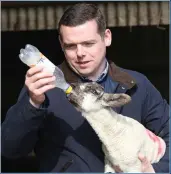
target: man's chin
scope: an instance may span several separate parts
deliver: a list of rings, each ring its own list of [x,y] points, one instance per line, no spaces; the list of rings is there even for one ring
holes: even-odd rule
[[[81,76],[88,77],[92,74],[92,70],[88,67],[84,68],[80,68],[79,66],[75,65],[75,66],[69,63],[70,66],[73,70],[74,71],[79,75]]]
[[[84,77],[88,77],[91,76],[92,72],[90,71],[88,71],[84,70],[86,71],[80,70],[78,71],[80,75]]]

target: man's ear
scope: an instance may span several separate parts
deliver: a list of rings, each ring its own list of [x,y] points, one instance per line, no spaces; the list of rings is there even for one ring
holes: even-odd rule
[[[106,29],[104,35],[104,39],[106,47],[109,47],[111,45],[112,39],[112,34],[110,30],[111,29]]]
[[[102,101],[102,105],[104,106],[115,107],[119,107],[126,104],[131,101],[131,97],[129,95],[121,93],[122,94],[111,94],[105,93],[104,95],[103,93]]]

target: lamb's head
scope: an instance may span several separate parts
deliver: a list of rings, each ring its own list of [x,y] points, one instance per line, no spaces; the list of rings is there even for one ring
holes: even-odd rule
[[[127,103],[131,100],[130,96],[129,96],[126,94],[120,93],[122,94],[113,94],[105,93],[103,87],[95,82],[90,82],[92,83],[76,83],[72,85],[73,89],[71,93],[68,97],[71,103],[73,103],[78,110],[82,112],[82,111],[87,112],[95,111],[100,109],[104,107],[118,107],[123,105]]]

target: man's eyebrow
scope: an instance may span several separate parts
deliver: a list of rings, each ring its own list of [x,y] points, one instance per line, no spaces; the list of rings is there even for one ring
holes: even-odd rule
[[[63,43],[64,46],[68,46],[77,45],[75,43]]]
[[[88,40],[78,43],[74,43],[70,42],[72,43],[68,42],[69,43],[65,42],[64,41],[64,45],[68,45],[66,46],[71,45],[81,44],[88,43],[95,43],[97,41],[95,40]]]
[[[91,39],[93,40],[87,40],[82,42],[82,43],[95,42],[97,41],[95,40]]]

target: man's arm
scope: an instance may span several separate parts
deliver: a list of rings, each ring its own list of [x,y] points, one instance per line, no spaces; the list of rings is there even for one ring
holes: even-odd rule
[[[38,109],[31,105],[30,101],[29,103],[29,97],[26,88],[24,87],[20,94],[19,98],[16,104],[9,109],[6,116],[1,128],[1,152],[2,156],[4,156],[8,158],[16,158],[25,156],[30,152],[32,151],[38,139],[38,134],[37,136],[38,131],[46,113],[46,109]]]
[[[144,107],[143,112],[144,110],[144,119],[143,117],[144,123],[143,121],[144,126],[153,132],[157,135],[164,139],[165,142],[167,147],[166,150],[165,154],[161,160],[157,164],[153,164],[154,169],[156,173],[161,172],[169,172],[169,106],[166,101],[167,100],[164,100],[159,92],[151,83],[148,79],[145,79],[146,95],[146,97],[144,103]]]
[[[19,98],[17,103],[9,109],[5,120],[2,125],[2,131],[1,129],[2,139],[2,148],[1,148],[3,156],[12,158],[15,157],[21,157],[27,155],[34,147],[38,139],[38,131],[46,113],[46,109],[39,109],[46,101],[46,97],[45,92],[55,87],[55,83],[54,82],[55,78],[52,73],[50,73],[43,71],[44,67],[36,66],[29,69],[26,74],[25,79],[25,87],[22,91]]]

